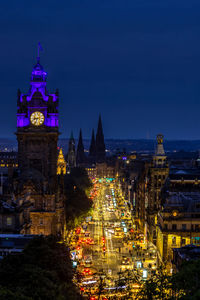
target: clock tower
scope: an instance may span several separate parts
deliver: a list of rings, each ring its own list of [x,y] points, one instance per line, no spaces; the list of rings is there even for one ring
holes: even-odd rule
[[[59,132],[58,129],[58,92],[51,94],[47,92],[46,85],[47,74],[44,70],[40,63],[40,58],[37,58],[37,63],[34,67],[31,75],[30,88],[27,94],[21,94],[20,90],[18,93],[17,112],[17,127],[18,153],[19,169],[21,174],[22,173],[27,170],[34,169],[41,173],[50,185],[51,188],[55,188],[57,165],[57,144]]]
[[[37,62],[32,71],[30,84],[30,88],[27,94],[22,94],[19,90],[17,104],[17,132],[16,132],[18,143],[18,161],[19,173],[14,186],[14,193],[18,204],[23,210],[24,220],[20,224],[20,233],[27,234],[62,235],[64,226],[64,201],[65,197],[59,184],[61,176],[65,176],[63,172],[57,174],[58,160],[58,148],[57,146],[59,133],[58,126],[58,92],[50,93],[47,91],[46,84],[47,74],[40,63],[40,58],[37,58]]]

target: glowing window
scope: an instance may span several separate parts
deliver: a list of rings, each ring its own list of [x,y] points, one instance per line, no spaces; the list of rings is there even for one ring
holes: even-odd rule
[[[12,217],[7,217],[6,221],[7,225],[7,226],[11,226],[12,224]]]

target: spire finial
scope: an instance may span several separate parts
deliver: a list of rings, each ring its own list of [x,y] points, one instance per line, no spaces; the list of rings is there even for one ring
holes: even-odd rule
[[[71,132],[70,139],[74,139],[73,135],[73,131],[71,129]]]
[[[43,49],[40,42],[38,42],[37,51],[37,63],[40,63],[40,51],[43,51]]]

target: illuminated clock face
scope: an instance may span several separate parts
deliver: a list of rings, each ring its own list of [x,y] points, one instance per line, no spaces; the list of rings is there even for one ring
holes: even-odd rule
[[[32,113],[30,117],[30,120],[33,125],[38,126],[42,125],[44,122],[44,117],[43,113],[37,111],[33,113]]]

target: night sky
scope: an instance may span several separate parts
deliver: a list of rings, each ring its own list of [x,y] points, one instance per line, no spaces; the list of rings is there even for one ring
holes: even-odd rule
[[[42,45],[44,50],[41,54],[41,63],[48,74],[48,89],[51,93],[58,87],[60,92],[60,129],[62,138],[69,137],[72,128],[76,137],[81,126],[84,138],[90,138],[92,129],[96,129],[99,112],[102,116],[105,138],[154,138],[156,134],[160,132],[164,134],[166,139],[200,139],[200,0],[195,0],[153,0],[59,0],[55,1],[39,0],[30,1],[24,0],[12,1],[1,1],[0,12],[0,86],[1,104],[0,137],[14,137],[16,126],[16,104],[18,87],[24,93],[28,92],[30,75],[36,60],[38,40]]]

